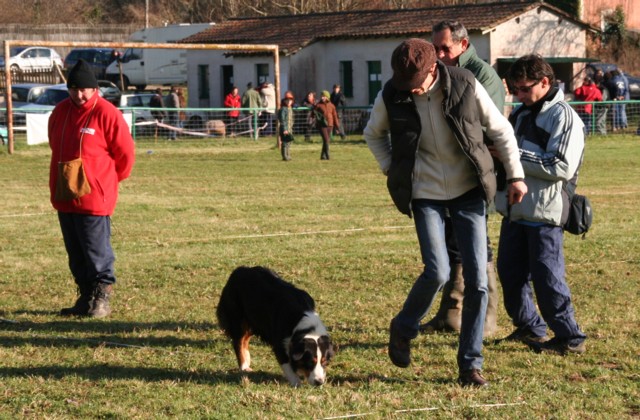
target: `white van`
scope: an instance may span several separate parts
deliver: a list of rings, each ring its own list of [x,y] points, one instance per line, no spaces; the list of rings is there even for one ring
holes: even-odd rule
[[[120,86],[120,64],[122,68],[122,80],[125,90],[134,85],[138,90],[142,90],[148,85],[168,85],[185,84],[187,80],[186,55],[186,49],[158,49],[130,48],[125,51],[119,63],[117,60],[111,63],[106,69],[105,78]],[[136,32],[130,36],[129,42],[160,43],[175,43],[189,36],[205,30],[211,27],[214,23],[205,23],[203,24],[179,24],[153,28],[147,28]]]

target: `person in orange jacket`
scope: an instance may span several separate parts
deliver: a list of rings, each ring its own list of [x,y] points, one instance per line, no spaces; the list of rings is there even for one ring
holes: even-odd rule
[[[322,93],[321,99],[315,106],[316,125],[321,135],[323,144],[321,154],[321,160],[329,160],[329,146],[330,140],[334,127],[340,124],[336,109],[330,100],[330,93],[325,90]]]

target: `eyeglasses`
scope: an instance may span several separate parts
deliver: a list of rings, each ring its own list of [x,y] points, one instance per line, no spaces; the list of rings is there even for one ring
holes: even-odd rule
[[[542,81],[540,80],[539,80],[528,86],[523,86],[517,87],[519,86],[512,86],[511,90],[513,94],[517,94],[520,92],[525,93],[529,93],[533,87],[537,85]]]
[[[453,44],[449,46],[434,46],[436,54],[438,54],[441,52],[447,54],[451,52],[453,47],[456,44]]]

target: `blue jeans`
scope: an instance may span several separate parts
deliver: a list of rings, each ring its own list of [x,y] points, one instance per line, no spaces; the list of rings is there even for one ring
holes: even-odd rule
[[[445,239],[445,217],[450,216],[462,260],[465,288],[457,361],[460,371],[483,368],[482,339],[488,297],[487,292],[487,273],[486,202],[476,194],[470,197],[466,194],[460,198],[446,201],[414,200],[412,206],[417,234],[420,246],[424,270],[415,282],[400,312],[395,318],[394,324],[402,336],[413,339],[417,336],[420,322],[433,304],[436,294],[449,279],[450,266]]]
[[[111,284],[116,282],[114,267],[115,256],[111,246],[111,222],[109,216],[95,216],[73,213],[58,212],[58,216],[68,257],[70,270],[75,279],[76,284],[89,286],[96,282]]]
[[[503,289],[505,307],[515,326],[531,330],[537,336],[545,336],[547,324],[558,338],[575,345],[585,340],[586,336],[580,329],[575,319],[571,296],[565,277],[565,267],[563,251],[563,231],[561,227],[548,225],[538,226],[531,226],[503,219],[500,236],[497,265],[498,272]],[[533,298],[531,283],[535,292],[542,317],[538,314]]]

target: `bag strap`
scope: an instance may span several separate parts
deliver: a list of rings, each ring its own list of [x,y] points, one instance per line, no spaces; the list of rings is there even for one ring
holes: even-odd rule
[[[584,148],[580,158],[579,164],[572,178],[567,181],[563,182],[563,189],[567,194],[570,202],[576,192],[577,186],[577,182],[580,169],[583,163],[584,153]]]
[[[84,135],[89,124],[90,119],[98,101],[97,97],[90,110],[81,133],[79,145],[79,157],[81,160],[82,154],[82,143]],[[60,153],[59,162],[62,162],[63,145],[65,140],[66,128],[68,121],[72,105],[74,104],[70,104],[65,119],[63,126],[62,133],[62,138],[60,144]]]

